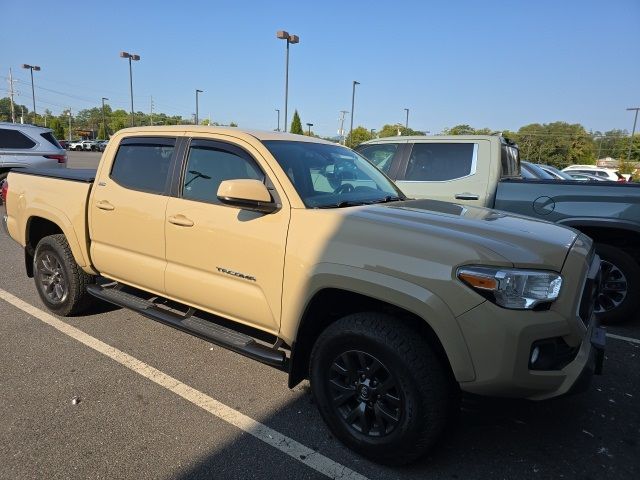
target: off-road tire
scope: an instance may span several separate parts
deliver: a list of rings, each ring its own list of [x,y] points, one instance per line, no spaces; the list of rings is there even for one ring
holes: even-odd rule
[[[626,280],[626,295],[623,301],[616,307],[606,312],[606,310],[595,314],[601,323],[608,324],[620,323],[637,317],[640,309],[640,297],[637,292],[640,292],[640,267],[635,259],[630,255],[621,249],[607,244],[597,243],[595,248],[603,263],[602,267],[603,277],[603,290],[606,291],[607,273],[610,269],[611,264],[621,272]],[[615,281],[615,276],[611,279]]]
[[[57,234],[45,237],[39,242],[36,248],[34,258],[34,279],[39,296],[48,309],[61,316],[71,316],[82,312],[92,305],[96,301],[86,290],[87,285],[95,282],[95,277],[83,271],[76,262],[64,234]],[[58,278],[62,279],[64,295],[56,301],[52,299],[52,294],[47,292],[43,278],[52,278],[47,273],[51,271],[55,271]],[[44,262],[48,257],[49,261]]]
[[[310,359],[310,378],[313,395],[322,416],[334,435],[348,447],[378,463],[397,465],[412,462],[427,452],[442,434],[450,413],[458,408],[458,395],[450,376],[431,346],[420,334],[392,316],[375,312],[348,315],[330,325],[315,342]],[[336,383],[345,378],[344,384],[351,386],[352,380],[338,365],[353,365],[353,361],[343,363],[343,359],[355,355],[361,361],[360,353],[373,364],[377,360],[383,367],[376,366],[378,374],[370,375],[365,386],[378,385],[378,390],[368,389],[373,401],[368,396],[364,406],[360,403],[360,412],[367,411],[372,423],[369,433],[362,424],[367,422],[363,415],[357,422],[361,425],[349,424],[350,413],[343,413],[363,399],[362,383],[354,382],[354,390],[358,393],[340,407],[333,406],[337,393],[345,391],[344,387],[336,388]],[[377,415],[380,407],[392,412],[398,420],[387,433]],[[391,396],[398,399],[397,403],[386,403],[384,389],[391,377],[395,383]],[[376,380],[374,375],[380,375],[383,380]],[[340,370],[337,380],[334,372]],[[363,371],[374,371],[368,367]],[[358,373],[359,380],[365,378]]]

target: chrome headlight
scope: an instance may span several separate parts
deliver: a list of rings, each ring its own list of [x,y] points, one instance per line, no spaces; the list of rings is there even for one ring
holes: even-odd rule
[[[457,276],[461,281],[498,305],[509,309],[532,309],[541,304],[553,302],[558,297],[562,283],[562,277],[555,272],[504,268],[465,266],[458,269]]]

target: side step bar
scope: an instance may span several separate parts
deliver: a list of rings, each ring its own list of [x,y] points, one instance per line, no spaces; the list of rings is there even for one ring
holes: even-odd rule
[[[271,366],[285,370],[287,365],[287,357],[283,351],[256,342],[252,337],[198,317],[187,315],[180,315],[159,307],[152,302],[128,293],[116,288],[105,288],[95,284],[87,286],[87,292],[97,298],[116,305],[133,310],[146,317],[199,337],[210,342]]]

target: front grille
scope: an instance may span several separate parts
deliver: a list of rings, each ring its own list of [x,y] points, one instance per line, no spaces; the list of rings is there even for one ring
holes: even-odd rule
[[[588,325],[593,313],[595,303],[601,287],[601,275],[600,260],[599,256],[594,255],[587,277],[582,294],[579,310],[579,316],[586,327]]]

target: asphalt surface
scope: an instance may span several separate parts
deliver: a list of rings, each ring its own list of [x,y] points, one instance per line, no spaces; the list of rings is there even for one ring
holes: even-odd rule
[[[61,320],[159,370],[370,479],[534,479],[551,478],[582,479],[640,479],[640,344],[609,338],[604,376],[594,378],[590,391],[576,396],[542,403],[488,399],[465,398],[459,418],[452,422],[440,445],[419,463],[403,468],[382,467],[353,454],[332,437],[314,407],[307,382],[289,391],[285,374],[128,311],[104,305],[83,316]],[[0,304],[0,478],[127,478],[152,479],[231,478],[326,478],[320,473],[97,352],[1,299]],[[44,311],[32,281],[25,276],[21,247],[0,234],[0,288]],[[70,152],[68,165],[87,168],[95,165],[100,154]],[[610,328],[608,332],[640,339],[640,322]]]

